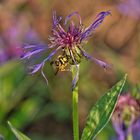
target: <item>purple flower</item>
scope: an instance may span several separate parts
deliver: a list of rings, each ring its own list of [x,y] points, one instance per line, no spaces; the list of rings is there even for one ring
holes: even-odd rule
[[[22,46],[23,42],[29,43],[33,42],[32,43],[36,44],[40,42],[40,40],[37,33],[31,27],[27,27],[29,28],[28,32],[26,31],[23,32],[24,27],[22,22],[24,21],[19,19],[21,18],[15,18],[10,20],[9,26],[3,30],[0,34],[0,65],[6,63],[8,60],[13,59],[19,58],[22,54],[23,56],[21,57],[29,58],[31,54],[30,53],[24,54]],[[35,46],[31,53],[33,54],[37,54],[37,53],[42,51],[42,47],[40,47],[35,49],[36,46],[34,45]],[[29,50],[29,46],[27,49],[31,52],[31,49]]]
[[[140,138],[140,132],[139,134],[140,126],[140,117],[133,125],[132,134],[133,132],[133,140],[139,140]]]
[[[115,110],[112,116],[112,123],[115,130],[118,136],[118,140],[126,140],[128,135],[131,133],[133,133],[140,129],[140,106],[138,100],[133,97],[132,97],[130,93],[126,93],[128,94],[122,95],[120,96],[117,103]]]
[[[119,4],[118,5],[117,7],[119,11],[123,13],[123,14],[127,16],[131,16],[136,18],[140,18],[140,0],[127,0]]]
[[[94,61],[97,64],[104,68],[108,68],[109,66],[104,62],[93,57],[89,56],[83,48],[84,44],[86,44],[86,43],[88,39],[99,25],[102,23],[106,16],[110,15],[110,11],[105,11],[107,12],[102,12],[98,14],[94,21],[90,26],[86,28],[83,26],[81,18],[78,12],[74,12],[67,16],[64,21],[64,27],[59,23],[62,19],[62,17],[58,17],[56,16],[56,12],[53,12],[53,16],[52,35],[48,37],[50,42],[47,46],[47,47],[36,45],[27,45],[23,47],[27,50],[24,55],[23,53],[22,59],[29,58],[36,54],[46,50],[51,49],[52,51],[42,62],[32,67],[32,71],[31,73],[33,74],[40,70],[44,78],[47,79],[44,73],[43,72],[43,68],[45,64],[45,62],[51,60],[51,64],[55,67],[57,71],[63,71],[68,70],[71,65],[76,65],[76,66],[80,63],[82,58],[85,57],[86,59]],[[73,16],[77,16],[77,17],[79,21],[78,23],[75,23],[72,19]],[[75,78],[73,81],[73,86],[75,86]]]

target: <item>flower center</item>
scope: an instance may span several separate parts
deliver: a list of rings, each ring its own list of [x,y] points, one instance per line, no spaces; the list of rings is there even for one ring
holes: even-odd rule
[[[64,44],[69,45],[71,48],[74,41],[74,36],[72,34],[68,33],[67,34],[64,40]]]

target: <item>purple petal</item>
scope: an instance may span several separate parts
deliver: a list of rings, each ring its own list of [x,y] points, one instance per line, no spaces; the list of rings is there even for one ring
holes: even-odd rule
[[[24,49],[28,49],[35,48],[38,46],[36,45],[27,45],[23,46]]]
[[[48,48],[48,45],[46,44],[40,43],[42,44],[33,44],[29,45],[27,44],[22,47],[25,49],[42,49],[40,48],[44,49]]]
[[[140,118],[137,119],[139,120],[134,121],[132,125],[132,128],[135,133],[137,131],[140,130]]]
[[[95,58],[92,58],[92,60],[94,60],[96,64],[97,64],[105,69],[110,68],[111,68],[111,66],[103,61],[100,60]]]
[[[39,64],[37,64],[35,65],[30,67],[29,69],[31,70],[30,74],[35,74],[37,72],[41,69],[41,73],[43,77],[44,77],[47,84],[48,86],[48,81],[43,71],[44,65],[46,63],[43,62]]]
[[[45,60],[44,58],[44,62],[50,60],[55,53],[63,47],[61,46],[60,46],[52,52],[50,54]]]
[[[44,50],[45,49],[36,49],[25,53],[21,56],[21,60],[22,59],[28,58],[28,60],[31,56],[36,54]]]
[[[140,131],[140,117],[139,120],[138,119],[132,127],[134,128],[132,128],[133,136],[134,140],[139,140],[140,136],[139,129]]]
[[[60,49],[63,48],[61,46],[59,47],[50,54],[47,58],[43,60],[43,62],[35,65],[29,68],[31,70],[30,74],[33,74],[37,72],[41,69],[41,73],[42,75],[45,79],[48,85],[48,81],[43,71],[43,68],[46,61],[50,60],[53,55]]]
[[[70,20],[71,17],[75,15],[77,15],[79,19],[79,24],[81,25],[82,24],[81,19],[81,17],[78,12],[74,12],[70,14],[66,17],[64,24],[65,26],[67,24],[68,20]]]
[[[107,12],[100,12],[97,16],[95,21],[84,31],[81,37],[81,40],[85,39],[91,35],[92,31],[98,27],[103,21],[106,16],[111,15],[110,11],[105,11]]]
[[[41,64],[37,64],[28,68],[31,70],[30,74],[33,74],[39,71],[43,65],[45,63],[39,63]]]
[[[112,67],[108,64],[102,61],[91,56],[87,54],[85,50],[83,49],[81,48],[83,47],[79,47],[83,54],[86,58],[93,61],[97,64],[105,69]]]
[[[48,86],[48,80],[43,71],[44,65],[44,63],[43,63],[41,71],[41,73],[45,80]]]
[[[117,120],[115,119],[116,118],[112,119],[112,124],[117,134],[118,140],[125,140],[126,133],[127,132],[123,130],[123,126],[122,125],[123,123],[121,119]]]
[[[62,17],[61,16],[57,18],[56,15],[56,11],[54,11],[53,14],[53,27],[51,28],[55,28],[59,23],[62,19]]]

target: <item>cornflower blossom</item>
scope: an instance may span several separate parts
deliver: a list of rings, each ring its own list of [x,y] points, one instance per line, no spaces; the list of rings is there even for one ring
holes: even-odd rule
[[[120,96],[117,103],[115,110],[112,116],[112,123],[115,130],[118,136],[118,139],[116,140],[126,140],[128,135],[131,133],[136,135],[137,130],[139,130],[140,126],[140,105],[138,101],[138,100],[133,97],[132,97],[130,93],[126,93],[128,94],[122,95]]]
[[[33,74],[39,71],[41,71],[41,73],[48,83],[48,81],[43,71],[44,66],[46,62],[47,61],[51,61],[50,63],[56,67],[57,71],[65,71],[69,69],[71,65],[76,65],[76,67],[77,67],[83,57],[84,57],[89,60],[91,60],[98,64],[104,68],[110,67],[109,66],[109,65],[102,61],[88,55],[84,49],[83,47],[86,43],[88,39],[99,25],[102,23],[105,17],[111,14],[109,10],[104,12],[100,12],[96,17],[94,21],[90,26],[86,28],[83,26],[81,18],[78,12],[74,12],[67,16],[64,21],[64,27],[62,27],[60,23],[62,20],[62,16],[58,17],[56,16],[56,12],[53,12],[53,17],[52,35],[48,38],[50,42],[46,47],[39,45],[28,45],[24,46],[25,52],[21,57],[21,59],[28,59],[32,56],[46,50],[51,49],[52,51],[42,62],[32,66],[31,69],[31,74]],[[75,24],[73,20],[72,19],[73,16],[77,16],[79,23]],[[75,77],[73,81],[73,86],[75,86],[76,76]]]
[[[139,19],[140,17],[140,0],[126,0],[122,2],[117,5],[118,10],[122,13],[127,16],[131,16],[136,18]]]
[[[0,39],[0,46],[1,44],[0,51],[0,64],[3,63],[5,63],[7,60],[12,59],[18,57],[22,54],[22,48],[20,47],[21,45],[16,37],[15,32],[18,32],[16,31],[15,30],[13,26],[12,28],[7,30],[7,31],[2,32]]]
[[[4,30],[1,32],[0,37],[0,64],[3,63],[4,63],[10,59],[16,58],[20,56],[22,53],[21,42],[21,38],[23,39],[21,28],[20,22],[18,22],[14,20],[14,22],[12,22],[12,20],[10,25],[12,26],[9,26]]]
[[[2,33],[2,40],[5,47],[5,51],[8,57],[10,57],[7,59],[16,58],[14,57],[19,57],[22,53],[21,43],[20,39],[21,35],[21,26],[19,24],[21,23],[17,23],[14,25],[12,25],[8,28]]]
[[[9,60],[13,59],[18,58],[23,54],[22,43],[23,42],[35,44],[40,43],[40,41],[40,40],[37,33],[36,33],[30,26],[28,31],[22,32],[22,28],[24,27],[20,26],[20,22],[12,25],[1,33],[0,36],[0,64],[4,64],[5,63]],[[42,45],[44,43],[42,42],[41,42]]]

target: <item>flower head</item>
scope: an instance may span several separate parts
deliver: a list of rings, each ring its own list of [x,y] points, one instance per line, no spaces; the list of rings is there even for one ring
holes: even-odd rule
[[[45,58],[42,62],[32,67],[32,71],[31,73],[33,74],[40,70],[41,70],[42,75],[45,77],[46,81],[47,79],[44,73],[43,74],[43,69],[45,62],[51,60],[51,64],[55,67],[57,71],[63,71],[68,70],[68,68],[72,65],[76,65],[76,66],[80,63],[82,58],[84,57],[87,59],[93,60],[96,63],[105,68],[107,68],[109,65],[102,61],[92,57],[88,55],[84,49],[83,50],[83,46],[96,28],[101,24],[106,16],[110,15],[110,11],[105,11],[107,12],[102,12],[98,14],[94,21],[89,27],[85,28],[82,23],[81,18],[78,12],[74,12],[67,16],[64,21],[63,25],[64,27],[59,23],[62,19],[62,17],[58,17],[56,16],[56,12],[53,12],[53,19],[52,34],[49,38],[50,43],[45,47],[41,47],[37,45],[34,45],[24,46],[24,48],[29,50],[24,54],[23,53],[22,59],[29,58],[33,55],[43,51],[47,48],[48,49],[52,49],[52,51],[49,56]],[[79,22],[76,24],[72,19],[73,16],[77,16]],[[73,85],[75,80],[74,78]]]
[[[140,105],[138,101],[138,100],[133,97],[132,97],[130,93],[126,93],[128,94],[122,95],[120,96],[117,103],[115,110],[112,116],[112,122],[115,130],[118,135],[119,139],[120,140],[124,140],[128,137],[127,136],[130,132],[131,131],[132,133],[132,130],[137,129],[135,128],[140,127]]]
[[[138,19],[140,18],[140,1],[138,0],[126,0],[124,1],[123,1],[117,5],[118,10],[126,16],[130,16],[135,18]]]
[[[17,23],[17,19],[12,19],[10,22],[12,23],[6,28],[4,28],[0,34],[0,65],[6,63],[8,60],[20,58],[19,57],[22,55],[24,59],[23,49],[22,48],[22,44],[21,42],[31,43],[34,44],[40,42],[40,40],[37,33],[30,27],[28,27],[28,31],[23,32],[24,27],[21,22],[22,21],[18,19],[19,20]],[[39,47],[39,50],[36,50],[36,53],[41,51],[43,49]],[[30,47],[28,46],[24,47],[27,49]],[[34,50],[32,53],[33,54],[35,54]],[[28,53],[29,56],[28,57],[31,55]],[[27,57],[26,55],[25,59]]]

